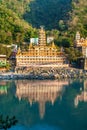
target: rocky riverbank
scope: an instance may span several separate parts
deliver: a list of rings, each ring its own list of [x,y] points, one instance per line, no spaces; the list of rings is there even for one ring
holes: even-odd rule
[[[6,73],[1,73],[0,75],[0,79],[36,79],[40,80],[49,79],[58,79],[73,78],[86,78],[87,76],[87,72],[83,70],[72,68],[55,68],[49,67],[51,68],[29,68],[28,70],[24,71],[17,72],[13,73],[14,72]]]

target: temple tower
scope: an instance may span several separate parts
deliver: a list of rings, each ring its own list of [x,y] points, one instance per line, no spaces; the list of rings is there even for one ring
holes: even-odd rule
[[[39,46],[46,46],[46,36],[45,31],[43,27],[42,25],[39,31],[39,41],[38,42]]]
[[[75,47],[81,47],[82,43],[81,44],[81,39],[79,31],[76,32],[75,41]]]
[[[76,33],[75,41],[76,39],[76,41],[80,40],[80,34],[78,30]]]

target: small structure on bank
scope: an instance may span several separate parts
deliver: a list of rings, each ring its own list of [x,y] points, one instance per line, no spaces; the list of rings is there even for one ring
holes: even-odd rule
[[[6,71],[7,59],[6,55],[0,55],[0,71]]]
[[[47,66],[45,67],[49,66],[47,67],[51,66],[64,67],[68,66],[68,62],[66,57],[64,53],[65,52],[59,51],[58,52],[58,48],[55,45],[53,41],[51,44],[47,45],[46,40],[46,36],[45,31],[43,27],[41,27],[40,31],[39,29],[39,34],[38,45],[32,45],[32,43],[29,44],[29,48],[28,51],[23,51],[19,48],[17,52],[16,59],[16,67],[20,68],[21,67],[26,67],[33,66],[37,67],[37,66],[41,67],[40,66],[44,67]]]

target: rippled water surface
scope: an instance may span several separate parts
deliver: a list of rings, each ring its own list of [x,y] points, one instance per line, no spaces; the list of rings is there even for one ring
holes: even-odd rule
[[[40,81],[36,80],[24,80],[6,81],[2,80],[1,82],[0,80],[0,114],[2,114],[5,118],[8,114],[9,116],[10,117],[15,116],[18,121],[17,125],[10,128],[10,130],[87,130],[87,80],[64,80],[60,81],[56,80],[46,80]]]

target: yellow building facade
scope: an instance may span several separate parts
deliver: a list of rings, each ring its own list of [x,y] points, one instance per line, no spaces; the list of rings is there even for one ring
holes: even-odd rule
[[[32,43],[29,44],[29,48],[28,51],[21,51],[19,47],[16,57],[16,65],[17,67],[21,67],[26,66],[26,67],[31,66],[35,66],[33,65],[38,66],[39,64],[39,66],[43,65],[41,66],[49,66],[53,65],[62,66],[66,66],[69,64],[66,64],[66,60],[67,61],[65,56],[63,52],[58,51],[57,47],[55,46],[54,42],[48,45],[47,46],[46,40],[46,36],[45,31],[42,26],[41,29],[39,31],[39,36],[38,45],[32,45]]]

